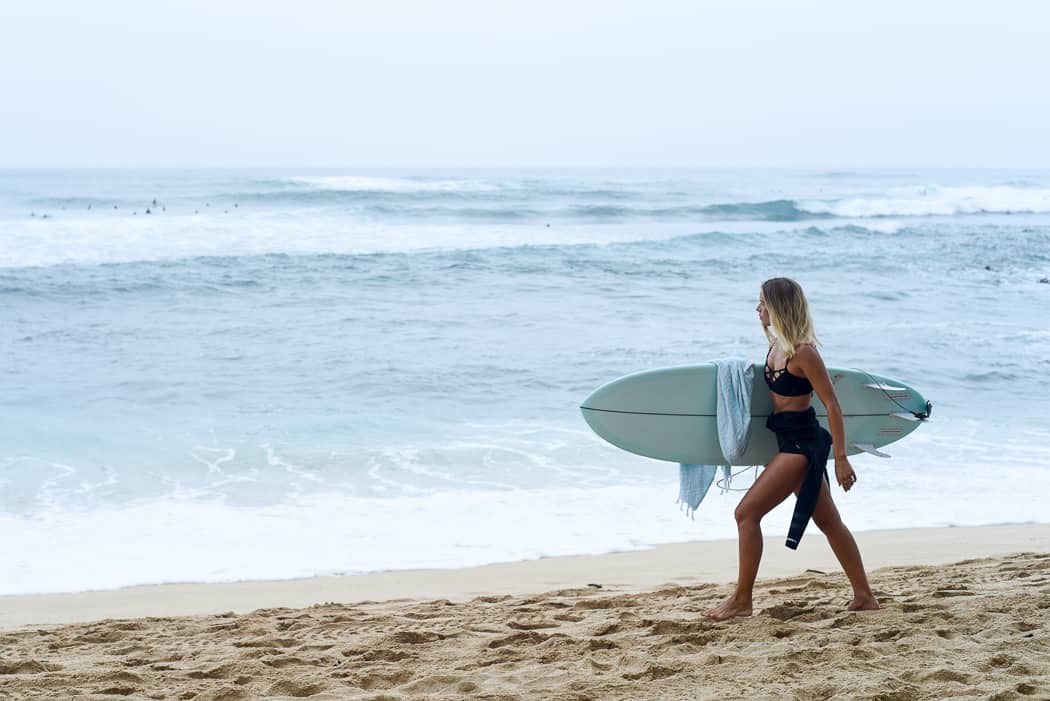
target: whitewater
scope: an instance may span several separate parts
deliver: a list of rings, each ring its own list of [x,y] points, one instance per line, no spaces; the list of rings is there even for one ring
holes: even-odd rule
[[[628,372],[727,356],[764,357],[766,345],[754,311],[761,280],[784,274],[798,279],[808,292],[828,365],[863,368],[913,385],[935,403],[934,420],[887,450],[893,458],[854,457],[863,488],[835,498],[853,530],[1046,521],[1050,433],[1037,380],[1050,373],[1050,171],[414,171],[0,171],[0,413],[0,594],[85,590],[162,582],[273,579],[420,567],[455,567],[559,555],[631,550],[667,542],[735,536],[732,511],[741,492],[712,493],[692,521],[675,509],[677,467],[621,452],[589,433],[577,405],[596,386]],[[769,515],[767,531],[787,530],[790,503]],[[755,472],[734,477],[734,488],[746,488]]]

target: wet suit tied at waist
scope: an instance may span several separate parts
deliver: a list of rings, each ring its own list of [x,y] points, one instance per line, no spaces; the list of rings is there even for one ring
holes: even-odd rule
[[[776,434],[779,452],[803,455],[807,458],[807,467],[796,503],[786,541],[786,547],[796,549],[816,507],[821,487],[821,480],[828,481],[826,466],[832,444],[832,435],[817,422],[815,408],[811,407],[804,411],[775,413],[769,416],[765,426]]]

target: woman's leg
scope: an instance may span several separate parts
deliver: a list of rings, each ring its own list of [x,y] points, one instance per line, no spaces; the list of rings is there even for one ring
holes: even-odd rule
[[[871,610],[878,609],[879,605],[869,585],[857,545],[851,533],[842,521],[831,496],[827,482],[823,482],[812,520],[826,536],[829,544],[844,570],[852,586],[854,598],[848,607],[849,610]]]
[[[762,552],[763,544],[760,521],[765,515],[800,487],[807,465],[807,459],[803,455],[778,453],[747,492],[735,511],[739,537],[739,571],[735,591],[724,603],[706,613],[707,617],[717,620],[752,615],[752,594]]]

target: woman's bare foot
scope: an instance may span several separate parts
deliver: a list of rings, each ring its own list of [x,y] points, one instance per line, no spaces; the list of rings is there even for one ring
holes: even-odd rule
[[[720,621],[726,620],[737,617],[746,617],[752,615],[752,603],[750,600],[744,601],[738,601],[735,593],[721,604],[705,613],[706,617],[713,620]]]
[[[880,606],[877,600],[873,594],[868,593],[863,595],[856,595],[847,608],[848,611],[878,610]]]

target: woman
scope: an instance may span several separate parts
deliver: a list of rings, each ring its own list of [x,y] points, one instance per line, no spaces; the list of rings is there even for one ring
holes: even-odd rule
[[[705,614],[714,621],[752,615],[752,593],[764,544],[759,521],[793,492],[799,496],[789,533],[788,547],[796,547],[810,516],[826,537],[850,581],[854,597],[847,610],[871,610],[880,608],[867,580],[858,547],[832,501],[825,466],[830,446],[834,450],[836,482],[847,492],[856,484],[856,475],[847,458],[842,414],[827,370],[819,353],[807,301],[799,283],[787,278],[774,278],[762,283],[757,311],[770,345],[766,361],[765,378],[771,394],[773,411],[766,425],[777,434],[778,451],[735,510],[739,536],[739,573],[735,591],[725,602]],[[827,409],[830,434],[818,424],[810,401],[814,390]]]

